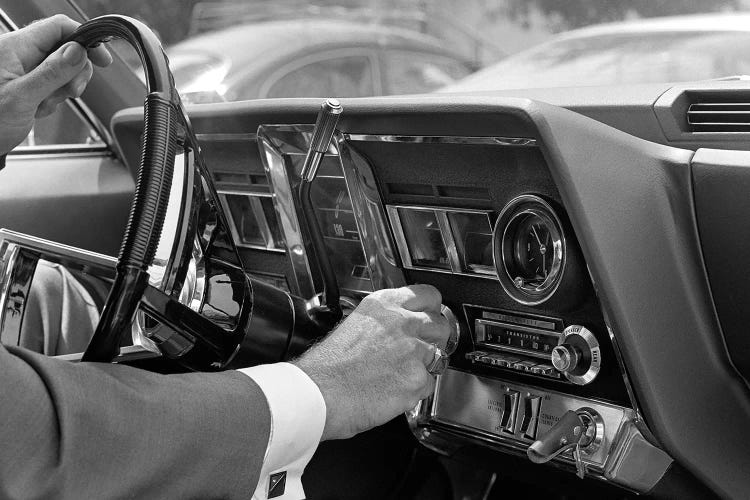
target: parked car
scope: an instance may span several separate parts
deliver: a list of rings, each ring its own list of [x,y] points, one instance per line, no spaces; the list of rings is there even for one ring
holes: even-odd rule
[[[447,92],[599,85],[689,81],[717,78],[750,73],[750,52],[746,49],[750,41],[750,14],[721,14],[666,17],[618,23],[607,23],[567,32],[549,41],[509,57],[441,90]]]
[[[429,92],[466,76],[474,70],[471,61],[445,47],[438,39],[409,30],[370,24],[332,20],[291,20],[246,24],[192,37],[173,46],[167,50],[178,90],[190,101],[240,100],[270,97],[319,97],[333,95],[340,97],[356,97]]]

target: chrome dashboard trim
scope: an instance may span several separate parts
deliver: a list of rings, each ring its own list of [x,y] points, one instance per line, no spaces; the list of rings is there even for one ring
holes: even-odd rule
[[[491,400],[503,398],[503,394],[516,392],[520,398],[539,397],[543,400],[539,415],[537,438],[557,422],[556,417],[569,409],[593,412],[601,418],[603,434],[597,447],[581,449],[583,462],[587,465],[587,475],[616,483],[634,491],[645,492],[654,486],[672,463],[671,457],[643,437],[636,426],[638,416],[632,409],[524,384],[476,375],[450,368],[437,381],[435,393],[406,414],[410,428],[421,444],[441,454],[449,455],[465,445],[477,445],[503,452],[514,452],[522,455],[534,439],[524,435],[520,423],[526,410],[520,402],[515,410],[517,418],[512,433],[501,427],[497,405]],[[553,459],[552,465],[574,471],[574,461],[570,452]],[[648,458],[649,464],[644,469],[643,464]]]
[[[406,282],[403,272],[397,265],[391,233],[386,222],[385,207],[380,194],[374,172],[369,162],[352,148],[346,138],[346,134],[337,133],[336,140],[345,181],[348,188],[356,223],[359,231],[363,249],[370,271],[373,289],[404,287]]]
[[[231,141],[244,140],[252,142],[257,142],[257,134],[253,133],[206,133],[202,134],[195,134],[199,142],[204,141],[215,141],[219,142],[224,141]]]
[[[441,144],[489,145],[520,147],[533,147],[538,145],[537,140],[533,138],[513,137],[495,137],[473,136],[432,136],[410,135],[389,135],[367,134],[344,134],[345,140],[356,142],[377,142],[400,143]]]
[[[285,240],[286,251],[292,270],[293,279],[289,283],[291,292],[311,301],[316,296],[316,292],[302,230],[296,211],[297,206],[285,163],[284,154],[292,152],[301,153],[303,149],[290,147],[278,133],[281,132],[290,133],[298,138],[303,138],[305,143],[309,140],[310,132],[313,126],[306,126],[309,130],[303,130],[293,125],[261,125],[258,129],[257,136],[261,159],[273,193],[274,208]]]

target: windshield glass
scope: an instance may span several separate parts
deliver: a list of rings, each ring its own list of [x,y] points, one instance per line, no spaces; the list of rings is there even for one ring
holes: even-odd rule
[[[593,0],[465,0],[459,4],[446,0],[209,0],[129,0],[75,0],[90,17],[114,12],[139,18],[160,35],[171,62],[177,87],[188,102],[209,102],[281,97],[354,97],[445,92],[670,82],[726,77],[750,73],[750,57],[745,49],[750,36],[750,0],[663,0],[658,2]],[[128,48],[120,47],[124,58],[139,72],[137,59]]]

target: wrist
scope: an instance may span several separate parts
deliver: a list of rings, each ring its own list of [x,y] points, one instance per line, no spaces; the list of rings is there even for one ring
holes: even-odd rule
[[[321,437],[321,441],[336,439],[337,437],[335,421],[336,407],[336,402],[331,389],[331,377],[320,367],[320,363],[316,363],[305,356],[291,362],[295,366],[304,372],[316,385],[322,396],[326,406],[326,415],[324,429]]]

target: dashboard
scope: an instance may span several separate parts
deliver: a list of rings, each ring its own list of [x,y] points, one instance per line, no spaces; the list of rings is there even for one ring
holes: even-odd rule
[[[534,91],[550,103],[507,95],[395,98],[344,100],[342,118],[312,186],[312,203],[328,254],[316,255],[297,195],[302,166],[309,147],[319,101],[303,99],[196,106],[190,114],[248,274],[312,301],[322,291],[321,258],[331,260],[347,311],[373,290],[425,282],[436,286],[461,327],[460,344],[434,394],[406,416],[413,433],[424,446],[446,456],[468,448],[526,457],[528,448],[554,434],[571,410],[582,418],[590,434],[576,447],[535,459],[639,493],[649,493],[679,464],[723,496],[737,497],[750,486],[740,471],[750,467],[744,431],[750,412],[746,374],[737,371],[745,355],[730,356],[717,311],[716,283],[709,280],[713,252],[702,243],[698,225],[711,217],[696,209],[696,196],[710,198],[707,184],[694,181],[695,158],[706,168],[731,169],[747,161],[741,153],[697,148],[742,149],[744,136],[690,134],[664,121],[689,105],[685,97],[702,89],[631,88],[617,105],[594,88],[586,99],[566,97],[561,90]],[[126,159],[138,149],[140,116],[128,110],[115,117],[113,129]],[[726,94],[743,90],[727,83]]]

